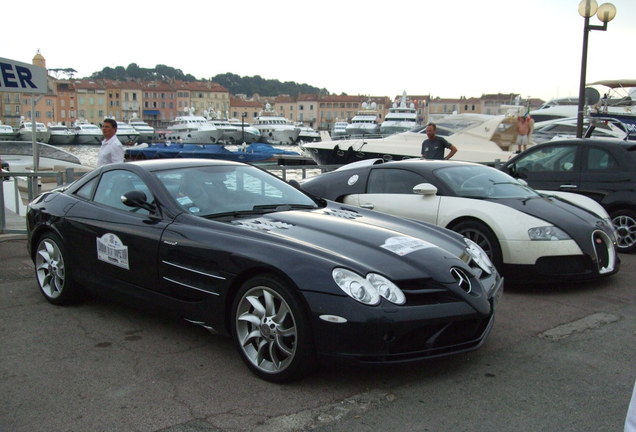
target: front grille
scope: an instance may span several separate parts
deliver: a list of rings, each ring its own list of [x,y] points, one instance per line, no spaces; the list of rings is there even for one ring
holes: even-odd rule
[[[571,256],[549,256],[539,258],[536,262],[536,269],[539,274],[550,276],[569,275],[574,275],[586,273],[592,268],[590,259],[588,256],[580,255],[575,255]]]
[[[415,280],[400,281],[397,286],[402,290],[406,297],[408,305],[430,305],[451,303],[463,300],[449,290],[447,286],[436,282],[431,279],[419,279]]]
[[[597,262],[598,269],[600,274],[612,272],[616,265],[616,251],[612,240],[604,231],[595,231],[592,236],[592,240]]]

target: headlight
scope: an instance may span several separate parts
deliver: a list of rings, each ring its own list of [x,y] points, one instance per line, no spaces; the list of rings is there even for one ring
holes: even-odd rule
[[[545,241],[568,240],[572,238],[565,232],[559,228],[554,226],[545,226],[543,227],[537,227],[528,229],[528,234],[531,240]]]
[[[494,266],[492,262],[484,250],[478,245],[473,241],[467,238],[463,238],[466,244],[466,250],[468,254],[475,263],[483,270],[487,273],[491,275],[494,270]]]
[[[377,305],[382,297],[395,304],[404,304],[406,300],[402,291],[394,284],[383,276],[373,273],[369,273],[365,278],[349,270],[341,268],[337,268],[332,271],[332,276],[337,285],[348,295],[357,301],[369,305]]]

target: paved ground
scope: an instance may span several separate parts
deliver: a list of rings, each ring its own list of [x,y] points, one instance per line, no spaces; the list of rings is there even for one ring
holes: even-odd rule
[[[477,352],[401,367],[372,369],[338,366],[324,367],[306,380],[290,385],[272,385],[250,375],[229,341],[191,325],[94,298],[70,307],[53,307],[39,294],[31,261],[27,258],[24,236],[0,236],[0,432],[112,431],[169,432],[222,431],[431,431],[503,431],[620,432],[636,375],[636,255],[623,255],[623,268],[618,275],[601,281],[573,286],[507,287],[500,304],[494,330],[484,347]]]

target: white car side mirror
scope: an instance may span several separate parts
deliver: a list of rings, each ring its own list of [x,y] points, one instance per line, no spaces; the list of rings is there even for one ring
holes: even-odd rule
[[[434,195],[437,193],[438,189],[433,185],[429,183],[422,183],[413,187],[413,192],[414,194],[425,195]]]

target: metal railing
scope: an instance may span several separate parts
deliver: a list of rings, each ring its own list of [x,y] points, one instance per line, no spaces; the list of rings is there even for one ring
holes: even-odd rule
[[[0,213],[0,234],[23,234],[27,232],[26,227],[25,214],[21,214],[20,208],[25,212],[26,206],[23,201],[30,202],[42,191],[42,185],[48,183],[55,183],[55,187],[70,183],[85,174],[85,172],[76,173],[70,168],[65,171],[55,172],[48,171],[44,172],[0,172]],[[298,179],[302,179],[335,169],[339,165],[297,165],[259,164],[258,167],[271,172],[286,181],[291,177]],[[13,189],[7,198],[5,191],[5,180],[13,180],[12,185]]]

